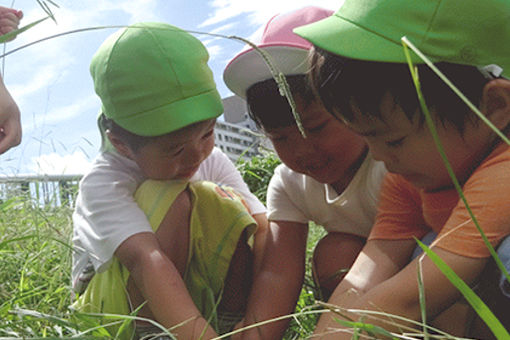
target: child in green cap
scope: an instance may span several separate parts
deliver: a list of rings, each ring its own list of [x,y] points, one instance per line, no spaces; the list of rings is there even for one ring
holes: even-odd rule
[[[432,250],[440,257],[469,285],[477,291],[506,328],[510,329],[508,282],[494,265],[489,252],[464,203],[460,199],[424,119],[400,40],[404,35],[431,60],[504,135],[510,136],[510,81],[503,77],[510,75],[510,2],[501,0],[442,0],[420,1],[396,0],[346,0],[342,7],[332,16],[316,23],[298,28],[294,31],[315,45],[311,66],[311,81],[327,109],[365,139],[374,158],[384,162],[389,172],[381,190],[378,214],[367,242],[350,271],[336,289],[329,302],[344,308],[377,311],[377,317],[361,317],[358,313],[322,314],[315,332],[319,339],[350,339],[353,332],[342,328],[334,319],[349,316],[352,320],[378,324],[391,331],[402,332],[391,317],[382,316],[382,312],[418,321],[422,320],[422,307],[431,324],[460,336],[488,339],[493,337],[474,316],[460,299],[460,293],[428,257],[412,257],[417,240],[427,234],[432,236]],[[510,209],[510,147],[469,108],[423,61],[413,54],[422,90],[440,139],[455,175],[461,185],[466,199],[481,228],[505,265],[510,269]],[[425,304],[421,305],[417,274],[421,261]]]
[[[199,40],[176,27],[159,23],[140,23],[118,31],[104,42],[94,56],[90,67],[96,91],[102,102],[99,124],[103,137],[102,152],[95,161],[92,169],[81,181],[74,215],[73,289],[79,295],[73,306],[80,311],[126,315],[136,311],[136,315],[157,321],[180,339],[210,339],[230,329],[242,316],[251,282],[254,254],[257,259],[261,232],[257,231],[253,253],[249,242],[258,224],[262,231],[265,226],[265,208],[250,192],[233,165],[223,153],[214,147],[214,127],[216,118],[224,111],[208,64],[208,52]],[[161,331],[149,323],[137,321],[134,335],[139,338]],[[122,339],[133,337],[133,327],[124,328],[117,324],[109,328],[112,335],[119,331]]]

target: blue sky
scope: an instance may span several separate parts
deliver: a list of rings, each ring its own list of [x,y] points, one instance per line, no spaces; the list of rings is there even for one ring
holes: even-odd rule
[[[100,103],[94,92],[88,68],[92,55],[106,37],[117,29],[104,29],[69,35],[38,43],[7,56],[4,61],[4,81],[22,112],[23,140],[21,145],[0,156],[0,175],[83,173],[97,154],[100,140],[96,125],[96,118]],[[58,24],[49,20],[20,35],[17,39],[5,45],[6,52],[47,36],[80,28],[110,25],[127,25],[143,21],[160,21],[169,23],[185,29],[229,35],[235,35],[254,40],[259,36],[263,24],[275,14],[310,5],[320,6],[331,9],[337,9],[343,1],[277,0],[260,0],[254,1],[234,0],[54,0],[61,8],[52,8]],[[221,95],[225,97],[231,94],[222,81],[222,72],[230,58],[244,47],[241,42],[201,35],[196,35],[207,47],[211,56],[209,64],[213,71]],[[22,26],[44,17],[44,13],[35,0],[0,1],[0,5],[23,10],[25,15],[22,21]]]

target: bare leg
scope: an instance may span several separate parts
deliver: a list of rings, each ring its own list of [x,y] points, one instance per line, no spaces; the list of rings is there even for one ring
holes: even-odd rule
[[[189,224],[191,212],[191,200],[189,191],[186,190],[179,194],[165,216],[156,233],[155,233],[161,248],[167,256],[173,263],[183,277],[186,267],[189,244]],[[146,301],[130,277],[127,284],[127,289],[129,293],[132,309],[136,309],[141,304]],[[148,306],[144,306],[138,313],[139,316],[152,319],[154,318]]]
[[[218,306],[219,311],[224,311],[232,313],[241,313],[245,311],[247,303],[248,296],[250,292],[251,288],[253,273],[253,255],[251,250],[247,243],[246,233],[243,232],[237,244],[237,247],[233,255],[229,268],[225,282],[223,294],[219,307]]]
[[[313,262],[313,270],[314,278],[319,286],[321,291],[323,300],[327,301],[333,291],[344,277],[347,271],[352,265],[365,244],[366,239],[359,236],[337,232],[330,232],[318,242],[314,251]]]

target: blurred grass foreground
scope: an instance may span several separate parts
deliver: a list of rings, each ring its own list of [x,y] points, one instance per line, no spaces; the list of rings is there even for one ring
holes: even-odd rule
[[[80,176],[26,176],[0,178],[0,338],[111,338],[112,336],[99,326],[99,317],[93,317],[73,314],[68,308],[71,302],[70,274],[72,245],[71,241],[72,227],[71,216]],[[247,161],[239,161],[238,168],[251,189],[264,203],[267,185],[275,167],[280,163],[274,154],[267,153]],[[316,314],[293,318],[285,339],[305,339],[312,331],[316,321]],[[302,310],[314,303],[314,291],[309,268],[307,278],[296,310]],[[315,243],[322,235],[322,228],[311,226],[312,234],[310,238],[309,254]]]

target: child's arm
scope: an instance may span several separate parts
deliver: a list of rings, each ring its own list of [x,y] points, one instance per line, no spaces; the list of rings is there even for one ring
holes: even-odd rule
[[[254,256],[253,265],[253,277],[255,278],[260,270],[264,256],[269,229],[269,223],[267,217],[265,213],[258,214],[252,215],[257,224],[257,228],[256,232],[254,236],[254,242],[252,251]]]
[[[5,152],[12,147],[17,146],[21,142],[22,130],[20,118],[20,112],[18,107],[5,86],[2,78],[0,76],[0,154]]]
[[[133,196],[138,186],[144,179],[135,163],[117,154],[111,153],[102,153],[96,158],[90,171],[82,178],[73,217],[75,240],[82,249],[83,255],[77,253],[73,256],[87,256],[93,264],[96,271],[101,271],[102,267],[110,262],[117,247],[131,235],[141,232],[153,232],[146,216],[135,201]]]
[[[364,249],[347,275],[334,292],[329,303],[346,308],[371,310],[390,314],[403,316],[411,320],[420,320],[421,314],[417,273],[419,257],[407,265],[405,264],[416,244],[413,240],[394,241],[382,240],[368,241]],[[426,301],[426,315],[429,320],[433,319],[437,314],[456,301],[460,294],[457,290],[428,257],[424,257],[422,264]],[[472,283],[481,272],[486,263],[486,259],[475,259],[462,256],[440,249],[432,249],[468,284]],[[315,331],[315,335],[330,333],[319,338],[322,339],[350,339],[352,334],[345,332],[331,332],[332,328],[338,329],[342,327],[332,318],[338,316],[331,313],[325,313],[320,319]],[[397,327],[379,320],[364,318],[365,322],[379,325],[390,331],[400,331]],[[356,320],[360,319],[359,315],[350,312],[349,316]],[[391,322],[391,315],[386,319]]]
[[[180,339],[199,339],[203,333],[202,339],[210,339],[217,336],[213,329],[208,325],[206,320],[202,317],[191,298],[178,270],[161,249],[154,233],[141,233],[132,236],[121,244],[115,253],[119,260],[129,271],[131,277],[144,297],[148,302],[148,306],[157,321],[168,329],[182,323],[180,327],[170,330]]]
[[[255,278],[252,288],[245,317],[242,323],[238,325],[237,329],[266,320],[293,313],[304,278],[306,246],[308,228],[306,224],[281,221],[271,221],[266,240],[265,253],[261,268]],[[269,339],[281,339],[287,327],[290,320],[286,319],[278,322],[272,322],[266,325],[245,331],[232,337],[234,339],[258,340]]]

